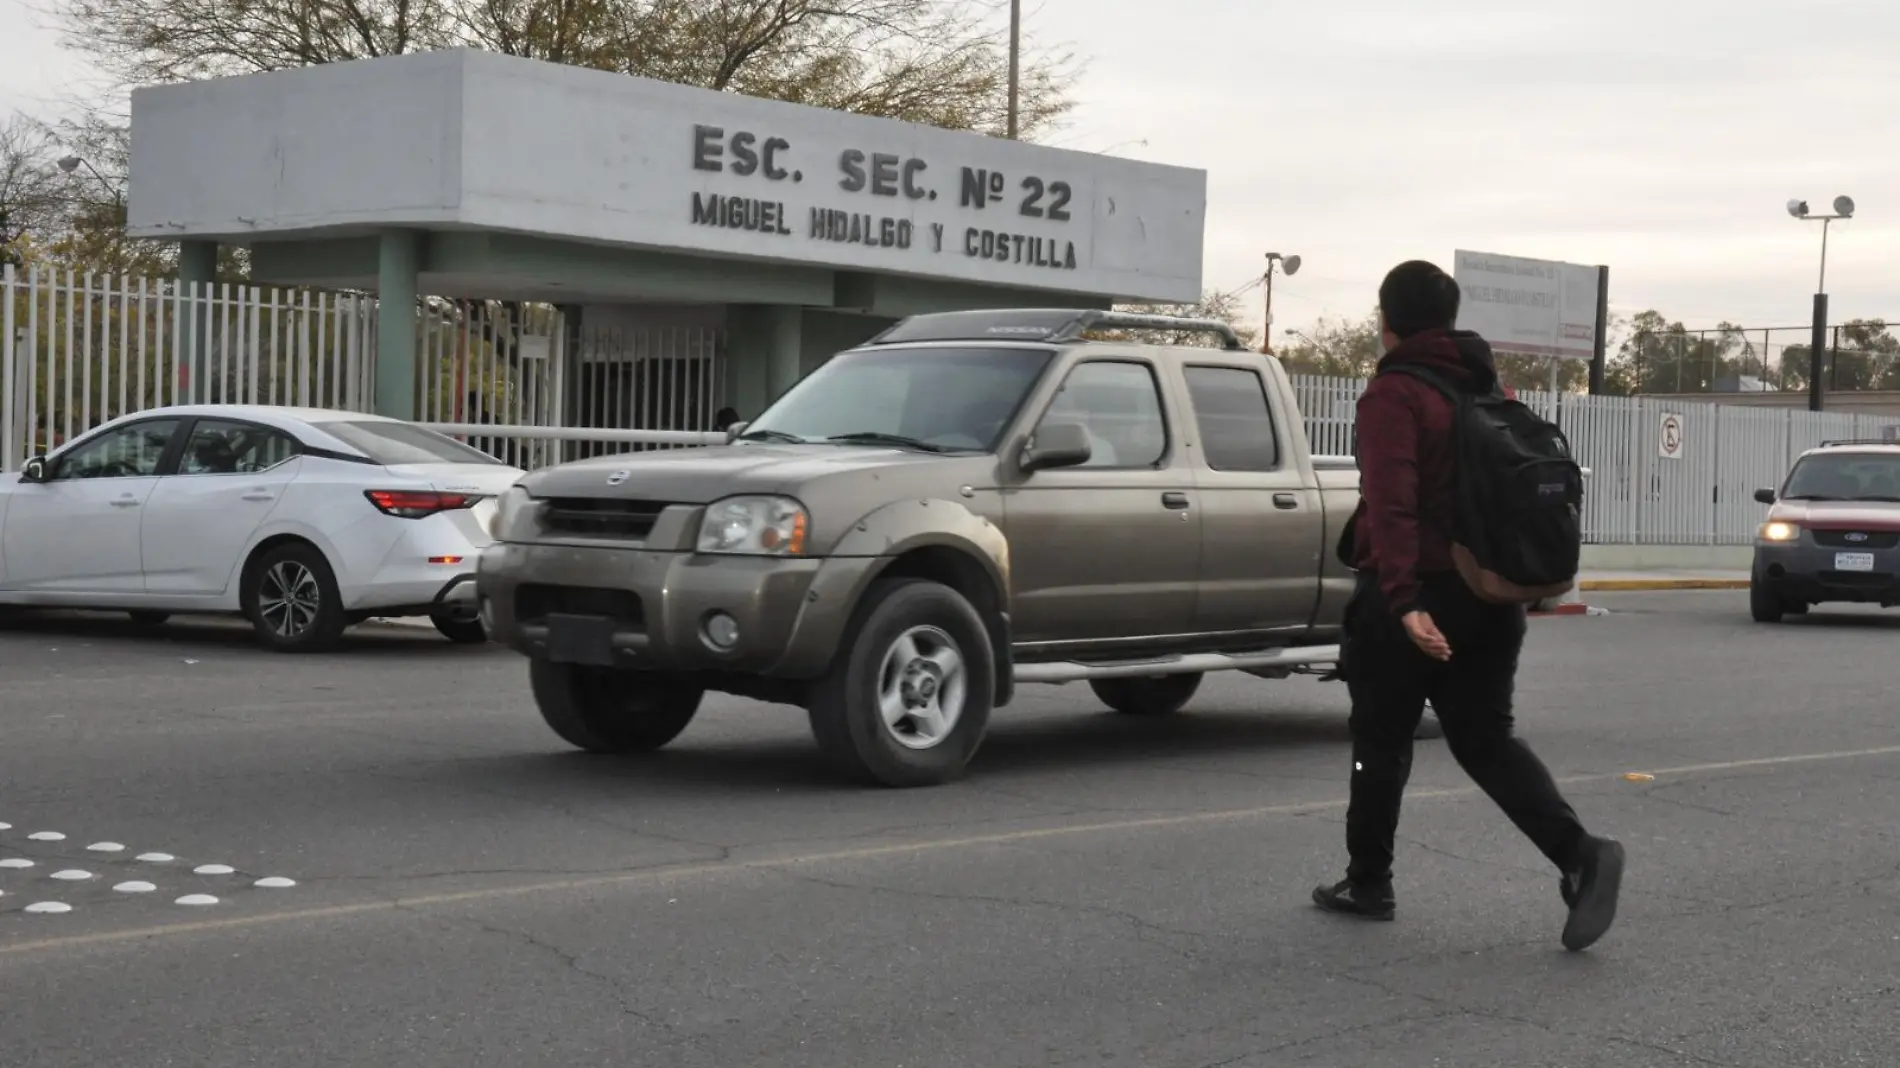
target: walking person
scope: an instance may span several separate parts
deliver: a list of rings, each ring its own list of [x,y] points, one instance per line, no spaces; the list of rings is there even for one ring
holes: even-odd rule
[[[1429,699],[1453,756],[1470,777],[1555,866],[1569,915],[1561,941],[1571,951],[1586,948],[1606,933],[1615,918],[1624,859],[1620,843],[1588,834],[1539,758],[1513,732],[1513,690],[1527,625],[1525,604],[1475,592],[1472,562],[1471,552],[1450,537],[1473,500],[1460,477],[1460,459],[1472,462],[1459,437],[1465,410],[1451,391],[1503,401],[1489,345],[1476,334],[1455,329],[1461,293],[1455,280],[1430,263],[1412,260],[1391,270],[1378,291],[1384,358],[1356,408],[1362,500],[1341,540],[1339,550],[1359,575],[1346,614],[1340,666],[1351,696],[1352,773],[1346,835],[1349,860],[1345,880],[1315,889],[1313,901],[1327,911],[1381,920],[1395,917],[1392,865],[1401,800],[1411,770],[1414,732]],[[1512,543],[1501,554],[1537,553]],[[1523,419],[1548,427],[1522,408]],[[1574,545],[1567,565],[1574,576]],[[1573,493],[1580,502],[1580,472]]]

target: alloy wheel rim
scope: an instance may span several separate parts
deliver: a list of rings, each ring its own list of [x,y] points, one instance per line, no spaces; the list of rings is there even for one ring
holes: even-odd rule
[[[940,744],[953,733],[963,713],[967,697],[967,669],[961,648],[948,633],[934,626],[916,626],[905,631],[892,642],[880,664],[878,687],[879,716],[891,737],[901,745],[912,750],[927,750]]]
[[[285,560],[276,563],[266,570],[260,585],[259,614],[273,633],[284,638],[297,638],[308,632],[315,624],[321,609],[321,588],[310,569],[295,561]]]

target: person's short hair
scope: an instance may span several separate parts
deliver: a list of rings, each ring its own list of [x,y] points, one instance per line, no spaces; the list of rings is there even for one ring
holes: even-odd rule
[[[1387,329],[1401,339],[1432,329],[1453,330],[1459,313],[1461,292],[1457,282],[1436,265],[1421,259],[1402,263],[1387,273],[1379,289],[1379,306]]]

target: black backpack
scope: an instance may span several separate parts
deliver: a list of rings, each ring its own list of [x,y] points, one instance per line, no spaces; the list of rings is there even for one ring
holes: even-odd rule
[[[1465,390],[1430,369],[1414,364],[1393,363],[1379,373],[1404,373],[1432,385],[1454,405],[1453,440],[1456,469],[1450,537],[1454,562],[1467,585],[1483,600],[1504,604],[1528,604],[1562,595],[1574,587],[1580,566],[1583,477],[1563,430],[1496,386],[1484,394]]]

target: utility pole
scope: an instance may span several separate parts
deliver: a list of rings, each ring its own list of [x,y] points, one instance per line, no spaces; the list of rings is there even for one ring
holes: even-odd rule
[[[1008,60],[1008,96],[1007,139],[1018,140],[1019,123],[1021,0],[1011,0],[1010,7],[1009,49]]]
[[[1297,255],[1285,255],[1275,252],[1266,253],[1267,269],[1264,277],[1265,289],[1265,303],[1261,349],[1263,355],[1271,355],[1270,336],[1272,317],[1272,296],[1275,265],[1279,264],[1286,275],[1291,276],[1297,273],[1302,263],[1301,257]]]

